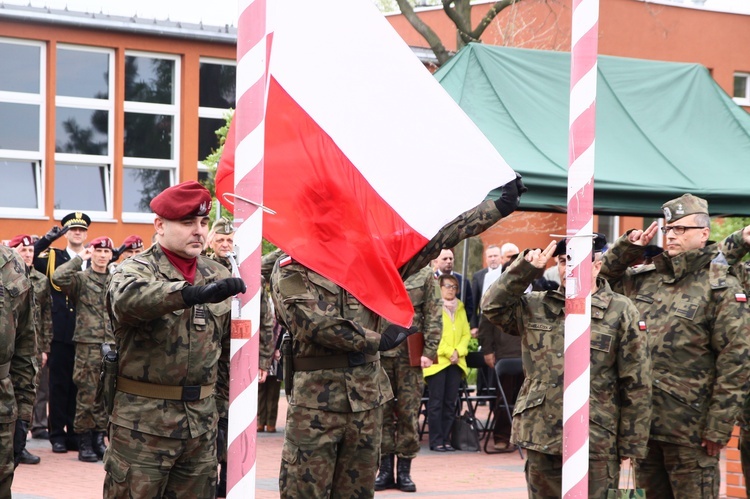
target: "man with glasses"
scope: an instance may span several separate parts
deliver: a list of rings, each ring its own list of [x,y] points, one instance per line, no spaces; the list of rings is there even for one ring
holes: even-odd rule
[[[689,193],[663,204],[665,225],[661,230],[665,235],[664,252],[654,258],[652,264],[631,268],[658,230],[655,222],[647,230],[632,230],[623,235],[605,255],[601,274],[609,280],[613,288],[632,298],[648,327],[653,369],[653,411],[648,456],[637,463],[638,486],[644,488],[647,496],[663,498],[718,497],[720,480],[719,453],[728,441],[742,407],[748,375],[746,360],[750,351],[750,328],[746,298],[738,279],[732,274],[718,245],[708,241],[710,221],[707,202]]]

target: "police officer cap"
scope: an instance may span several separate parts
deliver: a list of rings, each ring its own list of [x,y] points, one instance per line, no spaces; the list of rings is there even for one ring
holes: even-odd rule
[[[122,242],[126,249],[138,249],[143,247],[143,242],[142,238],[137,235],[132,235],[128,237]]]
[[[68,214],[61,220],[61,224],[63,227],[88,229],[91,222],[90,217],[84,213],[80,212],[74,212]]]
[[[150,206],[153,212],[160,217],[170,220],[179,220],[192,217],[201,216],[207,216],[210,212],[212,205],[212,200],[210,192],[197,181],[187,181],[166,189],[152,199]]]
[[[597,253],[603,251],[607,243],[606,237],[604,234],[595,232],[593,238],[593,253]],[[563,239],[558,242],[555,252],[553,253],[553,257],[566,254],[566,243],[567,239]]]
[[[113,241],[109,237],[104,236],[97,238],[92,241],[89,246],[94,249],[108,249],[113,250],[114,246]]]
[[[22,235],[18,235],[11,239],[8,245],[11,248],[15,248],[19,246],[29,246],[33,245],[33,241],[30,235],[20,234]]]
[[[235,232],[233,227],[232,222],[225,217],[221,217],[220,219],[215,222],[212,229],[215,234],[229,235]]]
[[[664,216],[666,222],[673,222],[692,214],[709,214],[707,201],[703,199],[688,193],[667,202],[662,205],[662,209]]]

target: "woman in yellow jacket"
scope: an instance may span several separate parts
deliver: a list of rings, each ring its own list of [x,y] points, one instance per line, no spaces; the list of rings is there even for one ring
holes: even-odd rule
[[[438,361],[423,370],[429,393],[429,398],[427,410],[430,449],[438,452],[455,451],[450,444],[450,433],[456,413],[456,407],[461,379],[468,371],[465,359],[468,352],[468,346],[470,339],[470,326],[463,303],[456,298],[459,284],[456,276],[446,274],[439,276],[439,281],[443,303],[443,332],[438,348]]]

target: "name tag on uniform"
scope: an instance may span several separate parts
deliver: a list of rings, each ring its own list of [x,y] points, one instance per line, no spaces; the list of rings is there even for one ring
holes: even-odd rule
[[[552,330],[552,326],[547,324],[541,323],[529,323],[528,325],[528,329],[540,330],[545,331],[550,331]]]
[[[195,328],[201,330],[205,329],[206,323],[206,314],[205,305],[201,304],[193,305],[193,314],[192,321],[195,326],[198,326]]]

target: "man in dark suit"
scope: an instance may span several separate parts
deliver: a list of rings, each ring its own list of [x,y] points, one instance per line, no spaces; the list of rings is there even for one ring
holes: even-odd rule
[[[79,450],[73,427],[75,413],[76,387],[73,381],[73,371],[75,355],[75,345],[73,341],[76,319],[75,307],[51,277],[57,267],[70,260],[83,250],[90,219],[86,214],[79,212],[67,214],[61,221],[61,227],[54,227],[34,244],[34,266],[37,270],[50,278],[52,305],[52,314],[53,332],[48,361],[50,375],[49,390],[49,425],[50,441],[54,453],[64,453],[70,450]],[[56,240],[62,236],[67,239],[67,249],[48,248]]]
[[[442,249],[436,261],[437,269],[434,276],[437,278],[444,274],[454,275],[458,279],[459,285],[459,289],[456,297],[463,302],[467,316],[470,322],[472,321],[474,306],[472,291],[468,283],[464,283],[462,274],[453,271],[454,265],[454,255],[452,249]]]

